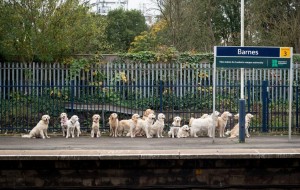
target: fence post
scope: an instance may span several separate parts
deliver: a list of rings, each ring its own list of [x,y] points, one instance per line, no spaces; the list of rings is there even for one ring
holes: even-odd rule
[[[162,113],[163,103],[163,82],[164,81],[160,80],[159,87],[159,92],[160,104],[159,108],[161,114]]]
[[[248,106],[247,104],[248,112],[249,114],[250,112],[251,98],[251,92],[250,94],[251,91],[250,80],[247,80],[247,95],[248,97],[247,102]]]
[[[262,83],[262,103],[263,108],[262,112],[263,110],[262,116],[263,116],[262,120],[263,118],[262,125],[263,125],[262,128],[262,132],[268,132],[268,81],[266,80],[265,79]]]
[[[299,118],[298,120],[299,114],[299,101],[298,103],[299,95],[299,87],[300,89],[299,85],[296,89],[295,87],[296,91],[296,115],[295,113],[296,121],[296,129],[300,128],[299,127]]]
[[[240,99],[239,102],[239,117],[240,115],[239,120],[239,143],[245,143],[245,99]]]
[[[74,92],[75,88],[74,90],[75,86],[74,88],[75,84],[74,86],[74,80],[71,80],[71,90],[70,94],[71,108],[71,113],[73,116],[74,106]]]

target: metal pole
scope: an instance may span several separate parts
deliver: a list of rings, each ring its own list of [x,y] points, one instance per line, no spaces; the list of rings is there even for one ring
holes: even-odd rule
[[[241,0],[241,47],[245,46],[244,45],[244,0]],[[241,68],[241,99],[244,99],[244,68]]]
[[[289,141],[291,141],[291,137],[292,121],[292,108],[293,92],[292,86],[293,84],[293,49],[291,46],[291,53],[290,57],[291,56],[290,68],[290,72],[289,89]]]
[[[216,54],[217,48],[215,45],[214,50],[214,56],[213,71],[213,118],[215,118],[215,95],[216,91],[215,93],[216,89],[215,90],[216,86]],[[213,141],[212,143],[216,142],[215,141],[215,119],[213,119],[213,124],[212,131]]]
[[[241,84],[241,98],[239,102],[239,118],[240,116],[239,123],[239,141],[240,143],[244,143],[245,141],[245,107],[244,90],[244,68],[241,68],[241,80],[240,78]],[[241,47],[245,46],[244,45],[244,0],[241,0]],[[244,134],[241,134],[242,133]]]

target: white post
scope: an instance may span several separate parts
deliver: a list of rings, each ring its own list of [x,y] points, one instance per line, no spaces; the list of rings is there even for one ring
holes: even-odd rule
[[[293,95],[293,91],[292,87],[293,83],[293,48],[291,46],[291,53],[290,57],[291,55],[290,61],[291,59],[290,64],[290,70],[289,74],[290,72],[289,89],[289,141],[291,141],[291,137],[292,123],[292,107]]]
[[[213,115],[212,113],[213,117],[213,118],[215,118],[215,95],[216,91],[215,93],[216,88],[215,90],[216,86],[216,58],[217,48],[215,45],[214,50],[214,56],[213,71]],[[213,144],[215,141],[215,128],[216,122],[215,124],[215,119],[214,119],[213,120],[212,134],[213,138]]]
[[[245,46],[244,45],[244,0],[241,0],[241,47]],[[244,99],[244,68],[241,68],[241,99]]]

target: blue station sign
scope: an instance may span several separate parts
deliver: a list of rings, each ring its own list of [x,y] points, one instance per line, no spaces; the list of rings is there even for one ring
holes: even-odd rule
[[[290,68],[291,60],[291,47],[254,47],[224,46],[215,46],[215,52],[216,66],[219,67],[245,68]]]

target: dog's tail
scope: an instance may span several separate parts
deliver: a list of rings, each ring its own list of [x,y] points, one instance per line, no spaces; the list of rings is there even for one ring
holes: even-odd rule
[[[29,135],[22,135],[22,138],[31,138],[31,136]]]

